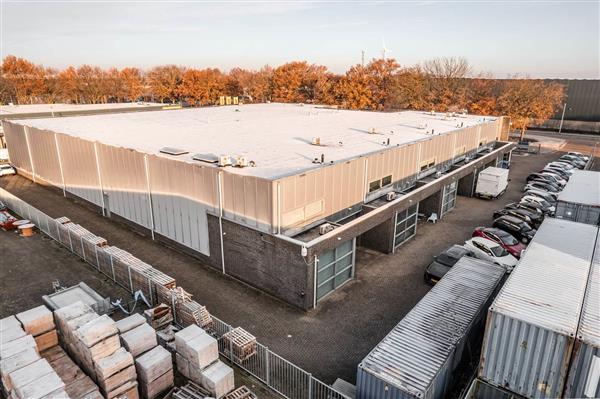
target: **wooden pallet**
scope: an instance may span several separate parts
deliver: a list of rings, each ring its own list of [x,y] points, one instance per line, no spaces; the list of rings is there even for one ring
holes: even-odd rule
[[[174,390],[172,396],[175,399],[203,399],[211,395],[209,391],[194,383],[189,380],[187,384]]]
[[[240,362],[244,361],[256,354],[257,350],[257,342],[255,337],[241,327],[237,327],[223,335],[223,338],[225,354],[228,355],[229,351],[233,351],[233,356]]]
[[[236,389],[223,397],[223,399],[257,399],[257,396],[248,388],[244,385]]]

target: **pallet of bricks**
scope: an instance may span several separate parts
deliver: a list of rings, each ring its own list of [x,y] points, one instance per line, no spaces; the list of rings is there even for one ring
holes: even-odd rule
[[[133,362],[133,357],[121,345],[116,323],[106,315],[100,316],[90,307],[82,302],[78,302],[59,309],[53,312],[63,347],[80,366],[97,384],[103,396],[108,399],[117,398],[138,399],[137,376]]]
[[[158,345],[156,332],[152,326],[147,323],[145,318],[138,314],[134,314],[124,319],[120,320],[116,324],[123,345],[135,359],[135,368],[137,372],[139,388],[142,397],[148,399],[154,399],[174,385],[173,362],[171,354],[168,350]]]
[[[178,371],[184,376],[193,382],[201,386],[209,392],[212,397],[218,398],[222,398],[234,389],[234,373],[232,368],[219,360],[218,345],[217,340],[208,334],[201,328],[194,324],[183,329],[175,334],[176,362]]]
[[[128,252],[113,246],[102,246],[97,251],[97,264],[98,270],[110,277],[118,284],[126,288],[132,293],[137,291],[141,291],[149,302],[153,304],[160,303],[157,298],[159,290],[164,288],[168,289],[176,287],[175,280],[132,255]]]
[[[59,346],[52,312],[44,306],[35,308],[1,320],[0,325],[0,335],[2,339],[0,354],[0,370],[3,393],[8,399],[34,399],[49,398],[97,399],[101,398],[98,388],[65,353]]]

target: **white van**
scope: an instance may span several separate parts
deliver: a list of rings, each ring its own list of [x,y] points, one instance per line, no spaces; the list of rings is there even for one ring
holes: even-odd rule
[[[508,178],[509,170],[495,167],[488,167],[479,173],[475,192],[476,196],[486,198],[497,198],[505,192],[508,184]]]

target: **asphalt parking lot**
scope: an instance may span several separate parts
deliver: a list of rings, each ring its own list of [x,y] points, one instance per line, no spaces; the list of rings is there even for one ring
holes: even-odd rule
[[[59,190],[35,184],[19,175],[0,180],[1,186],[53,217],[67,216],[96,234],[108,238],[109,244],[119,246],[175,278],[181,286],[193,294],[198,302],[207,306],[209,311],[227,323],[247,329],[272,350],[327,383],[331,383],[338,377],[354,383],[357,364],[430,289],[423,281],[423,270],[433,257],[452,244],[463,242],[476,226],[490,225],[492,212],[505,204],[519,199],[526,175],[540,169],[544,164],[560,155],[556,153],[513,157],[509,187],[505,195],[496,201],[459,197],[456,208],[437,224],[420,223],[416,237],[390,256],[361,248],[357,255],[357,278],[330,296],[314,310],[306,312],[294,308],[203,265],[196,259],[173,250],[133,231],[127,226],[108,220],[84,203],[64,198]],[[35,256],[19,255],[26,257],[32,276],[25,288],[0,297],[3,312],[6,301],[20,301],[21,297],[40,296],[29,291],[30,287],[48,286],[53,278],[47,271],[53,268],[73,268],[69,262],[49,266],[46,253]],[[19,284],[15,274],[10,283],[2,277],[3,284]],[[67,257],[73,256],[58,246],[55,250]],[[11,245],[10,241],[0,240],[0,245]],[[87,268],[89,274],[95,274],[93,270]],[[31,249],[32,254],[40,249]]]

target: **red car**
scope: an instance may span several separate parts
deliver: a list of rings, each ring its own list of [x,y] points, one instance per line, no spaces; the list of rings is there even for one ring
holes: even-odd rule
[[[0,210],[0,228],[1,228],[5,230],[11,230],[15,228],[16,227],[12,224],[18,220],[7,212],[9,211],[4,210]]]
[[[477,227],[472,234],[472,237],[481,237],[486,238],[495,242],[499,244],[504,248],[512,255],[518,259],[521,257],[521,253],[527,247],[510,234],[498,228]]]

